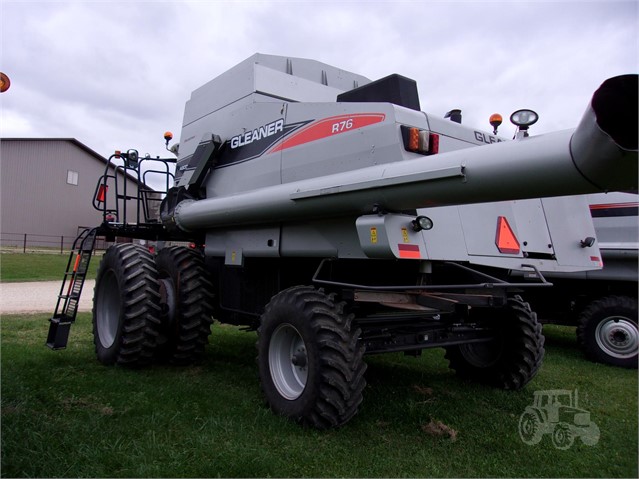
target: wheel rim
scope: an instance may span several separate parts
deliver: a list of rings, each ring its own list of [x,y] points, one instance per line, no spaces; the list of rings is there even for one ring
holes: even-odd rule
[[[269,366],[272,380],[281,396],[288,400],[295,400],[301,395],[305,388],[308,375],[306,346],[299,332],[291,324],[280,324],[273,333],[269,345]]]
[[[96,318],[98,337],[102,346],[107,349],[114,344],[118,331],[121,305],[119,288],[117,278],[113,270],[109,270],[104,274],[100,280],[96,297],[97,302],[96,309]]]
[[[633,322],[622,316],[612,316],[605,319],[598,324],[595,333],[595,337],[598,347],[607,354],[613,357],[623,359],[636,355],[639,342],[637,327]]]
[[[160,300],[160,304],[161,312],[168,325],[172,325],[175,323],[177,307],[177,300],[175,292],[175,288],[173,282],[170,278],[163,278],[159,280]]]
[[[496,364],[500,357],[502,352],[501,342],[496,339],[477,343],[460,344],[460,351],[465,359],[473,366],[479,368],[487,368]]]

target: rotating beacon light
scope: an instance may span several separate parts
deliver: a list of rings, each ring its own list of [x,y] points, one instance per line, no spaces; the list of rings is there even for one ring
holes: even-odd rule
[[[497,113],[495,113],[490,116],[489,121],[491,125],[493,128],[493,134],[497,135],[498,128],[502,123],[503,119],[501,115]]]

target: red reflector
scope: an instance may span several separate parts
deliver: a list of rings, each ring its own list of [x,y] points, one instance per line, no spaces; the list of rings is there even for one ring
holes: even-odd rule
[[[496,239],[496,245],[500,253],[505,254],[518,254],[520,251],[520,245],[505,216],[498,217]]]
[[[108,190],[108,186],[103,184],[101,185],[100,185],[97,193],[96,200],[101,203],[105,201],[106,197],[106,194]]]
[[[398,244],[398,250],[400,258],[405,258],[420,259],[421,257],[420,251],[418,245],[406,244]]]
[[[432,154],[437,154],[439,150],[439,140],[440,138],[438,134],[430,133],[429,138],[429,153]]]

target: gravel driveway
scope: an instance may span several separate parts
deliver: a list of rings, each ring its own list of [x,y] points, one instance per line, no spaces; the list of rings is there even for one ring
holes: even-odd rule
[[[56,304],[58,295],[60,291],[61,281],[47,281],[43,282],[0,283],[0,314],[40,313],[45,312],[53,314]],[[78,311],[90,311],[92,307],[93,290],[95,284],[95,280],[86,280],[83,287],[81,298]]]

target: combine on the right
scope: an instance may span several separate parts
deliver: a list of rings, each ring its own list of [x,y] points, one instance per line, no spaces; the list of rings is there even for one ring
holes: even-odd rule
[[[637,368],[639,343],[637,294],[638,290],[639,198],[636,193],[611,192],[606,194],[591,194],[586,196],[590,209],[603,262],[603,269],[583,272],[567,273],[550,273],[546,275],[555,285],[539,294],[534,290],[527,297],[537,312],[540,322],[577,327],[577,340],[587,357],[594,361],[629,368]]]

